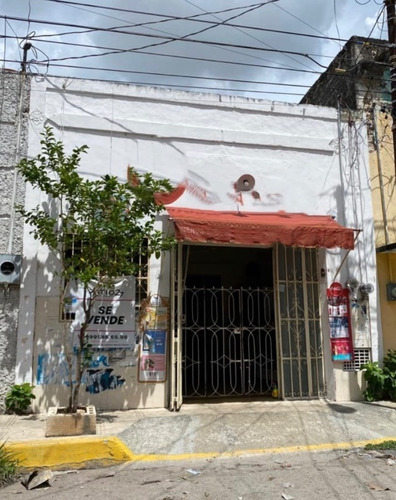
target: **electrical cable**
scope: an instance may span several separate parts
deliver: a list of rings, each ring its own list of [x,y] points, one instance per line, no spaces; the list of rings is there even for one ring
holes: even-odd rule
[[[339,38],[340,38],[340,34],[338,26],[337,17],[337,11],[336,4],[336,0],[333,0],[333,4],[334,16],[335,25],[338,37]],[[340,48],[341,50],[341,45]]]
[[[280,84],[276,82],[258,82],[250,80],[218,78],[212,77],[195,77],[191,75],[177,75],[161,73],[161,74],[149,72],[130,72],[137,74],[146,74],[151,76],[155,75],[167,78],[186,78],[206,80],[229,81],[236,83],[250,83],[270,85],[276,86]],[[174,55],[175,58],[179,57],[184,59],[197,60],[204,60],[208,62],[246,66],[273,69],[287,71],[298,71],[306,73],[319,74],[321,72],[312,70],[308,71],[295,68],[290,68],[242,63],[233,62],[233,61],[210,60],[206,58],[196,58],[185,56]],[[98,54],[73,57],[69,58],[51,59],[40,49],[33,47],[33,53],[37,58],[37,52],[42,53],[46,59],[45,61],[41,60],[40,61],[32,59],[29,63],[32,66],[46,64],[47,68],[50,63],[55,66],[60,67],[78,68],[78,66],[67,65],[57,65],[55,61],[66,61],[72,59],[82,59],[86,57],[97,57],[105,54]],[[211,25],[199,31],[183,37],[171,37],[160,44],[176,41],[186,41],[196,43],[204,43],[213,45],[223,47],[223,44],[216,42],[196,40],[186,40],[185,37],[206,31],[215,27],[222,26],[233,27],[233,23],[227,24],[227,20],[216,23],[209,21],[198,20],[209,23]],[[113,49],[115,53],[125,53],[123,52],[142,54],[149,54],[156,57],[172,57],[171,55],[145,51],[139,52],[140,49],[118,49]],[[273,52],[283,54],[283,53],[296,55],[300,57],[307,57],[323,68],[327,69],[327,66],[321,65],[312,58],[310,54],[305,54],[301,52],[281,51],[273,48]],[[272,52],[272,50],[267,50],[260,47],[254,47],[242,45],[224,44],[228,46],[241,48],[256,51],[262,50]],[[273,0],[270,2],[262,2],[258,4],[253,4],[255,9],[260,7],[269,3],[273,3],[279,0]],[[14,18],[15,20],[28,22],[28,26],[35,21],[30,19],[30,11],[28,19]],[[133,34],[142,37],[152,37],[152,35],[139,33],[127,32],[128,35]],[[295,34],[299,36],[308,36],[316,38],[323,38],[327,39],[330,37],[318,37],[317,35]],[[54,23],[43,21],[45,23],[66,26],[71,26],[70,24],[60,23]],[[116,72],[118,70],[103,68],[97,68],[97,70]],[[58,43],[67,44],[67,42],[53,42],[47,39],[45,43]],[[57,3],[75,4],[77,2],[62,2],[58,1]],[[109,32],[107,28],[99,28],[98,31],[104,31]],[[245,13],[243,11],[232,18],[239,17]],[[5,15],[0,17],[4,17],[5,21],[9,25],[8,19]],[[80,66],[79,68],[88,70],[92,68]],[[35,37],[35,42],[44,42]],[[75,46],[84,46],[84,44],[72,44]],[[174,15],[173,20],[180,19]],[[88,29],[97,30],[94,26]],[[293,33],[291,32],[284,32],[277,30],[281,33]],[[161,36],[156,36],[156,38],[165,38]],[[80,28],[80,25],[71,25]],[[313,54],[316,57],[320,57],[320,55]],[[287,82],[280,85],[286,86]],[[205,12],[205,16],[211,14]],[[199,14],[195,17],[201,16],[204,14]],[[245,91],[237,89],[238,92]],[[300,86],[291,84],[290,86]],[[100,47],[94,47],[96,50]],[[226,9],[229,10],[237,10],[235,9]],[[243,8],[239,6],[239,10]],[[54,1],[52,0],[44,0],[47,1]],[[155,46],[159,44],[152,44]],[[119,33],[118,31],[113,33]],[[302,84],[300,87],[304,87]],[[28,37],[31,38],[30,34]],[[255,27],[255,29],[260,29]],[[107,50],[107,48],[102,49]]]
[[[276,2],[280,0],[268,0],[257,5],[251,7],[227,19],[216,24],[188,34],[178,38],[177,41],[190,41],[189,37],[200,34],[217,27],[225,24],[229,21],[237,18],[248,13],[258,9],[268,4]],[[144,48],[148,48],[154,46],[162,46],[166,44],[171,43],[175,40],[171,37],[172,38],[155,44],[152,44],[147,47],[141,47]]]
[[[327,69],[327,66],[325,66],[316,61],[313,57],[308,54],[292,51],[249,46],[235,44],[231,44],[223,42],[215,42],[191,39],[183,39],[184,42],[201,44],[219,47],[234,47],[256,51],[262,51],[280,54],[289,54],[301,56],[310,60],[320,67]],[[98,57],[131,52],[138,50],[142,50],[163,44],[161,41],[161,43],[151,44],[135,48],[125,49],[121,49],[114,51],[109,51],[97,54],[89,54],[78,56],[73,56],[58,58],[52,58],[51,61],[55,62],[62,61],[84,59],[94,57]],[[170,41],[180,41],[180,38],[170,38]],[[147,35],[146,33],[145,37],[157,37],[154,35]]]
[[[9,22],[7,16],[0,16],[0,18],[2,18],[4,17],[6,25],[9,27],[14,34],[17,39],[18,39],[19,41],[20,37],[18,37],[15,31]],[[20,55],[20,59],[22,59],[21,53],[20,51],[20,47],[18,43],[19,55]]]
[[[81,2],[70,1],[64,0],[41,0],[44,1],[61,4],[66,4],[74,6],[79,9],[81,6],[113,11],[118,12],[137,14],[149,16],[161,17],[167,20],[190,19],[202,17],[202,14],[197,14],[183,18],[176,16],[162,14],[156,13],[152,13],[145,11],[141,11],[116,7],[112,6],[112,7],[94,4],[90,4]],[[218,14],[230,12],[237,10],[240,10],[260,5],[264,2],[243,6],[241,6],[224,9],[217,11],[210,12],[210,14]]]
[[[328,38],[328,37],[311,25],[302,19],[297,16],[296,16],[284,8],[276,4],[275,7],[276,7],[289,15],[295,19],[299,21],[313,30],[318,33],[319,33],[326,38]]]
[[[203,85],[199,86],[175,84],[170,84],[158,82],[128,81],[124,80],[121,83],[137,85],[143,85],[168,88],[169,87],[175,88],[198,89],[208,91],[237,92],[239,96],[245,93],[264,94],[290,95],[303,97],[305,94],[289,92],[282,92],[275,90],[268,91],[264,90],[217,87],[210,87]],[[76,66],[70,65],[60,65],[55,65],[60,68],[83,69],[88,69],[85,67]],[[121,82],[111,79],[106,80],[91,78],[85,78],[85,80],[115,82]],[[379,91],[372,91],[373,96],[381,97],[383,93]],[[87,68],[90,70],[111,71],[106,68]],[[274,85],[275,87],[279,83],[273,82],[261,82],[261,84]],[[357,90],[355,93],[364,95],[366,91],[362,90]],[[336,91],[338,88],[329,88],[328,91]],[[6,60],[6,62],[19,62],[15,60]],[[55,77],[63,77],[60,75],[48,75]],[[123,70],[121,71],[128,72],[134,73],[133,71]],[[74,79],[78,79],[78,77],[71,77]],[[251,82],[259,84],[260,83],[259,82]],[[191,79],[195,77],[187,77]],[[116,70],[117,72],[121,70]]]
[[[257,41],[267,47],[274,49],[274,47],[264,42],[260,39],[248,33],[242,29],[240,28],[234,27],[234,29],[235,29],[243,34],[256,41]],[[202,11],[206,14],[208,14],[208,12],[195,4],[189,0],[184,0],[185,2],[194,7]],[[287,58],[293,60],[291,61],[297,62],[294,58],[289,55],[286,55]],[[221,18],[217,16],[212,14],[212,16],[216,19],[221,20]],[[309,68],[309,66],[301,62],[299,63],[302,64],[306,67]],[[227,23],[227,26],[230,26],[230,23]]]
[[[265,69],[270,69],[274,71],[289,71],[321,75],[320,71],[302,69],[289,67],[257,64],[253,63],[246,63],[238,61],[216,59],[212,59],[201,57],[187,56],[170,53],[165,54],[161,53],[146,51],[142,52],[138,51],[134,51],[131,55],[135,54],[140,55],[138,54],[151,55],[157,57],[198,61],[209,63],[232,65]],[[41,40],[36,38],[35,41],[39,43],[45,43],[87,48],[92,48],[90,45],[70,42],[63,42],[51,40]],[[95,46],[95,49],[106,49],[118,50],[115,48],[100,46]],[[15,36],[7,36],[6,39],[12,39],[19,38]],[[126,71],[126,70],[111,69],[111,71]],[[271,62],[273,61],[262,58],[258,59]],[[100,68],[105,72],[107,68]],[[80,68],[85,68],[82,66],[76,66]],[[57,66],[57,63],[52,65]],[[89,69],[92,67],[86,67]]]
[[[283,86],[305,88],[309,89],[310,85],[299,84],[280,82],[261,81],[240,79],[219,77],[199,76],[155,72],[132,70],[122,70],[107,68],[100,68],[90,67],[89,70],[116,72],[131,74],[166,77],[171,78],[178,78],[213,81],[223,82],[246,83],[260,85],[266,85]],[[57,67],[61,67],[79,69],[85,69],[84,67],[69,65],[62,65],[58,64]]]
[[[231,23],[226,23],[225,27],[245,29],[248,30],[272,33],[291,36],[304,37],[316,39],[328,40],[338,42],[346,43],[348,39],[339,38],[322,35],[318,35],[275,29]],[[116,34],[129,34],[129,32],[116,31],[118,30],[135,27],[141,27],[161,22],[164,21],[154,21],[156,22],[151,22],[128,24],[124,24],[121,26],[117,26],[104,28],[94,27],[88,29],[56,33],[46,33],[38,36],[45,38],[78,34],[88,33],[102,30],[108,33],[113,32]],[[187,20],[192,22],[196,22],[208,24],[217,24],[213,21],[197,19],[193,19],[190,17],[172,17],[171,21],[178,20]],[[168,33],[161,30],[153,30],[159,32]],[[251,38],[261,42],[261,40],[254,37]],[[44,0],[47,1],[54,1],[52,0]],[[208,14],[212,14],[209,11]]]
[[[160,35],[156,35],[131,31],[124,31],[116,30],[118,31],[111,31],[118,34],[124,34],[150,38],[157,38],[168,39],[171,41],[183,41],[200,44],[221,46],[241,48],[256,51],[266,51],[279,53],[290,54],[306,57],[310,59],[317,64],[319,64],[312,57],[322,57],[322,54],[308,54],[300,52],[275,49],[267,49],[255,46],[249,46],[237,44],[231,44],[222,42],[218,42],[206,40],[185,39],[180,37],[167,37]],[[109,32],[107,28],[89,27],[91,26],[80,25],[69,23],[64,23],[53,21],[46,21],[33,19],[30,23],[47,24],[57,26],[64,26],[87,29],[98,31]],[[13,16],[7,16],[7,18],[16,21],[26,21],[26,19]],[[124,53],[138,49],[121,49]],[[0,19],[6,16],[0,15]],[[331,55],[326,57],[331,58]],[[53,60],[59,60],[58,58]]]
[[[29,33],[30,29],[30,24],[31,8],[31,0],[29,0],[28,3],[28,21],[26,38],[27,37]]]
[[[375,21],[371,30],[367,38],[369,39],[371,36],[375,28],[375,27],[379,21],[380,17],[381,17],[385,10],[385,6],[384,4],[381,10],[380,8],[380,10]],[[359,58],[362,53],[364,46],[364,44],[363,44],[360,51],[359,52],[356,56],[355,59],[355,67],[357,66]]]

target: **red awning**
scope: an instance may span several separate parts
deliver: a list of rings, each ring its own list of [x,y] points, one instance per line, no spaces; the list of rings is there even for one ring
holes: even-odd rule
[[[176,238],[180,241],[222,243],[231,243],[250,246],[255,245],[269,246],[277,242],[288,246],[333,248],[337,247],[350,250],[354,248],[354,230],[339,225],[332,217],[281,212],[272,213],[216,211],[170,207],[166,208],[175,225]]]

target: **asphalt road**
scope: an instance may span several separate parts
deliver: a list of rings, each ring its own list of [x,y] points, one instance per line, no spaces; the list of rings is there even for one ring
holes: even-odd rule
[[[300,452],[188,461],[131,463],[107,469],[55,472],[49,486],[28,490],[19,482],[0,489],[0,499],[54,499],[58,500],[95,499],[183,500],[214,499],[241,500],[282,499],[286,500],[335,499],[396,499],[396,452],[368,452],[361,450],[314,452]]]

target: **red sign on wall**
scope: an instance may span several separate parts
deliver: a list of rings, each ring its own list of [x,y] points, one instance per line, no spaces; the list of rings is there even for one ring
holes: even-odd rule
[[[349,300],[349,289],[343,288],[340,283],[336,282],[331,284],[327,291],[327,297],[330,328],[330,334],[332,357],[332,361],[351,361],[353,358],[353,350],[350,313]]]

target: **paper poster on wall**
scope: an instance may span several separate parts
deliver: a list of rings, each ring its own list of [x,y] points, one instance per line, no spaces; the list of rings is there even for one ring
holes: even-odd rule
[[[351,361],[353,358],[353,347],[351,331],[351,319],[349,301],[349,290],[345,288],[339,283],[336,282],[331,284],[327,291],[327,298],[330,329],[330,337],[332,356],[332,361]]]
[[[140,347],[139,368],[139,382],[165,382],[167,374],[167,361],[166,357],[167,353],[167,336],[169,321],[169,299],[159,295],[155,295],[149,297],[142,302],[139,320]]]
[[[86,334],[87,342],[95,349],[107,350],[110,349],[134,349],[136,342],[135,315],[135,277],[126,277],[118,280],[111,286],[101,288],[97,297],[94,302],[89,318],[89,322]],[[80,325],[84,318],[84,314],[82,304],[82,288],[78,287],[70,292],[70,312],[73,316],[72,328],[77,342],[77,335],[79,331]]]
[[[146,330],[143,335],[143,339],[142,348],[139,365],[139,381],[146,382],[163,382],[166,378],[166,355],[167,333],[165,330]]]
[[[167,330],[168,326],[168,307],[158,307],[150,306],[145,309],[145,312],[142,318],[142,321],[145,329],[158,330]]]
[[[337,338],[339,339],[332,339],[332,357],[333,361],[351,361],[353,353],[351,351],[351,342],[347,339]]]

